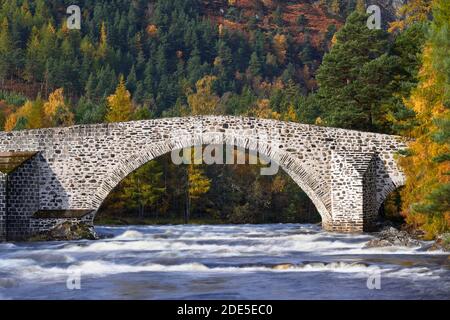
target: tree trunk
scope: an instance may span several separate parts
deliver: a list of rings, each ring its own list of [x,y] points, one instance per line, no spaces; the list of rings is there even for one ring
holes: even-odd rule
[[[187,224],[189,223],[190,207],[189,192],[187,189],[186,194],[186,204],[185,208],[184,223]]]
[[[190,203],[189,198],[189,174],[187,166],[186,169],[186,188],[185,199],[186,207],[185,205],[184,223],[187,224],[189,223],[189,221]]]
[[[144,206],[141,202],[140,206],[140,210],[139,208],[140,214],[139,212],[140,218],[141,219],[143,219],[144,215]]]

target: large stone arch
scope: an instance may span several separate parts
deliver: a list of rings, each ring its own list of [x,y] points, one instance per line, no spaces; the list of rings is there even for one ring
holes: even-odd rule
[[[151,144],[145,148],[145,151],[133,154],[122,160],[118,161],[117,165],[109,172],[93,196],[91,207],[97,212],[106,198],[117,185],[130,174],[145,164],[163,155],[171,152],[175,150],[209,144],[230,145],[252,151],[256,152],[278,163],[281,169],[287,173],[308,196],[315,206],[319,213],[323,221],[328,221],[331,217],[329,210],[319,194],[315,191],[320,187],[316,184],[320,179],[316,172],[306,166],[293,157],[289,153],[274,146],[248,137],[238,137],[216,132],[210,132],[202,134],[179,136],[175,139],[169,139],[165,141]]]

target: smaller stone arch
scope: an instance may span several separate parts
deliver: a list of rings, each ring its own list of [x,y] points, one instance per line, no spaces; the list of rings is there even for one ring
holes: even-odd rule
[[[406,179],[403,173],[399,169],[395,175],[391,174],[387,168],[386,169],[385,163],[377,153],[376,158],[376,190],[376,211],[378,212],[381,206],[384,202],[390,193],[396,190],[405,185]]]

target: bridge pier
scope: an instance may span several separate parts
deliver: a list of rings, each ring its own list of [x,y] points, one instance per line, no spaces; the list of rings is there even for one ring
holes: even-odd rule
[[[324,229],[331,231],[352,233],[357,232],[370,231],[377,216],[376,197],[376,155],[371,153],[341,151],[332,153],[331,180],[331,218],[323,222]]]
[[[29,237],[31,233],[31,217],[39,208],[39,184],[40,180],[39,167],[39,160],[36,152],[4,152],[0,154],[0,241],[21,240]]]

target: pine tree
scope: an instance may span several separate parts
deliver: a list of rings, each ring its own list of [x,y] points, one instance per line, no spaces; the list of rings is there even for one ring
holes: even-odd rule
[[[304,32],[308,24],[308,20],[304,14],[300,14],[302,15],[299,15],[296,22],[299,27],[300,31],[303,32]]]
[[[4,18],[1,23],[0,32],[0,81],[3,83],[6,78],[10,75],[13,63],[11,59],[13,59],[12,54],[13,56],[13,43],[10,34],[9,28],[9,24],[7,18]]]
[[[355,12],[349,16],[345,25],[336,35],[337,42],[332,48],[330,52],[324,56],[323,62],[319,69],[316,77],[319,85],[317,96],[322,107],[323,119],[328,125],[354,129],[377,130],[384,128],[383,120],[380,116],[382,105],[392,95],[391,85],[395,74],[396,58],[387,54],[389,48],[387,40],[387,33],[381,30],[372,30],[366,27],[366,16]]]
[[[253,52],[250,59],[249,63],[249,67],[248,69],[253,77],[256,77],[261,75],[262,71],[262,65],[260,60],[256,52]]]
[[[298,16],[297,21],[296,21],[298,26],[306,27],[305,26],[307,25],[308,21],[307,17],[303,14],[302,14]]]
[[[201,78],[203,77],[203,74],[201,62],[201,58],[200,53],[198,49],[194,49],[192,52],[190,57],[187,63],[186,71],[189,82],[193,85]]]
[[[281,27],[284,25],[283,15],[281,6],[277,6],[277,7],[273,14],[274,23],[278,26]]]
[[[85,89],[86,97],[90,99],[92,99],[97,96],[96,93],[96,84],[95,77],[93,73],[90,73],[90,74],[86,83]]]
[[[217,70],[218,80],[217,78],[218,83],[218,87],[220,87],[221,91],[224,92],[233,90],[232,83],[234,78],[233,59],[232,51],[226,42],[221,39],[218,43],[218,54],[214,62],[215,69]]]
[[[40,60],[40,41],[37,29],[34,27],[27,46],[26,55],[25,73],[24,78],[29,81],[37,80],[39,81],[43,79],[44,67],[43,61]]]
[[[104,120],[107,112],[107,108],[105,103],[101,102],[102,103],[96,103],[91,100],[88,97],[82,96],[78,102],[75,114],[76,123],[81,124],[87,124],[102,123]]]
[[[137,210],[139,218],[144,218],[146,208],[153,206],[159,201],[166,190],[163,181],[163,173],[162,166],[156,161],[150,161],[150,162],[141,167],[128,176],[121,184],[122,189],[118,196],[119,199],[123,202],[123,206]]]
[[[126,86],[129,91],[133,94],[136,90],[137,84],[137,78],[135,68],[134,64],[127,78]]]
[[[414,120],[415,114],[411,108],[407,108],[404,103],[410,95],[412,90],[418,85],[418,75],[421,64],[421,55],[426,39],[427,29],[428,25],[423,23],[416,23],[401,31],[395,38],[391,51],[395,56],[399,57],[398,62],[399,75],[395,82],[395,91],[393,96],[388,104],[390,110],[386,110],[386,119],[390,124],[395,134],[402,134],[416,125]]]
[[[23,117],[19,117],[17,121],[13,130],[15,130],[15,131],[28,129],[28,122],[27,118],[22,116]]]

